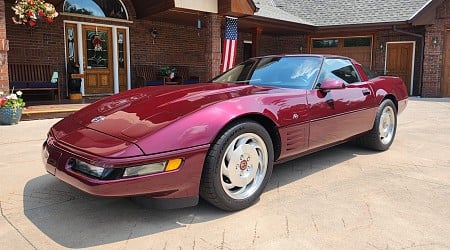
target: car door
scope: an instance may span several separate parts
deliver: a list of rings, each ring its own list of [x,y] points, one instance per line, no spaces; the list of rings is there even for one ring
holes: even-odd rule
[[[360,76],[350,60],[345,58],[325,58],[317,82],[316,87],[308,91],[307,95],[309,110],[310,129],[309,144],[310,149],[318,148],[341,141],[358,134],[362,133],[371,129],[373,125],[376,109],[375,99],[370,84],[361,80]],[[326,79],[330,79],[342,81],[345,85],[341,88],[325,90],[320,89],[320,83]]]

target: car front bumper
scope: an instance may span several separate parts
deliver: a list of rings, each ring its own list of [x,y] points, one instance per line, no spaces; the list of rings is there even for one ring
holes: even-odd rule
[[[83,191],[93,195],[102,196],[112,196],[116,197],[129,196],[140,196],[150,198],[159,207],[167,208],[189,206],[195,205],[198,201],[198,197],[200,181],[204,160],[210,145],[205,145],[158,154],[147,156],[143,156],[128,158],[105,158],[81,151],[59,143],[54,139],[50,138],[44,144],[42,150],[42,156],[46,171],[63,181]],[[142,162],[158,162],[180,157],[184,162],[177,170],[148,175],[110,180],[102,180],[71,170],[68,166],[69,160],[74,158],[89,162],[103,162],[110,166],[126,166],[128,161],[132,164],[137,161]],[[163,201],[167,201],[169,205],[165,205]],[[143,204],[148,202],[139,202]]]

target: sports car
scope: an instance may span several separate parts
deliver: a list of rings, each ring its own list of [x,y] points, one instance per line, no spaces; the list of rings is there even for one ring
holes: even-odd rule
[[[42,156],[46,171],[67,183],[90,194],[101,196],[121,196],[132,197],[144,204],[162,208],[196,206],[200,197],[222,210],[235,211],[249,207],[258,200],[270,178],[274,163],[281,163],[352,139],[365,147],[380,151],[387,150],[393,143],[397,127],[397,114],[403,111],[407,104],[407,93],[404,82],[400,78],[389,76],[378,76],[351,58],[328,55],[302,55],[267,56],[249,59],[208,82],[190,85],[153,86],[134,89],[102,99],[61,120],[51,128],[43,145]]]

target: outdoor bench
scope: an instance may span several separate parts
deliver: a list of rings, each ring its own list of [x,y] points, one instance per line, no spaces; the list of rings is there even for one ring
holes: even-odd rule
[[[54,71],[52,65],[44,64],[23,64],[9,63],[9,87],[11,90],[24,92],[25,99],[29,95],[37,95],[43,92],[48,92],[54,100],[58,99],[59,102],[60,98],[60,86],[59,81],[58,72]]]
[[[136,65],[135,68],[136,72],[135,77],[136,75],[136,80],[137,86],[141,87],[146,86],[153,86],[171,84],[175,83],[178,84],[191,84],[199,82],[199,77],[195,76],[189,76],[189,70],[187,66],[179,65],[174,65],[175,71],[175,78],[169,81],[167,76],[161,76],[160,72],[156,68],[154,65]]]
[[[136,75],[136,84],[138,87],[151,86],[164,85],[164,81],[160,77],[158,80],[158,75],[156,70],[154,66],[152,65],[136,65],[135,68],[136,72],[135,77]]]

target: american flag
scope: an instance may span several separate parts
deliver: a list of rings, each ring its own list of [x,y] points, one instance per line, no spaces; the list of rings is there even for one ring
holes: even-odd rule
[[[238,36],[238,26],[237,28],[238,23],[238,19],[233,17],[226,17],[225,34],[224,44],[223,48],[222,71],[223,72],[224,72],[233,67],[235,63],[236,53],[237,49],[236,48]]]

